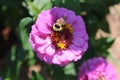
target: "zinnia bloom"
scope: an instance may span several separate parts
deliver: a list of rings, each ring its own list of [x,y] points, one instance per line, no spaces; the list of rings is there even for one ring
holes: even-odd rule
[[[3,80],[1,76],[0,79],[1,80]]]
[[[79,68],[78,76],[78,80],[117,80],[117,76],[115,71],[112,65],[108,63],[107,62],[107,61],[101,57],[96,58],[90,59],[83,63]]]
[[[83,20],[81,16],[77,16],[74,12],[65,8],[53,7],[55,8],[48,9],[50,10],[43,11],[39,14],[35,24],[32,27],[32,31],[31,31],[29,40],[31,44],[33,49],[36,53],[39,59],[46,62],[46,63],[51,64],[57,64],[61,66],[63,66],[67,64],[71,61],[76,61],[81,58],[83,54],[84,54],[88,47],[88,36],[86,32],[86,28]]]

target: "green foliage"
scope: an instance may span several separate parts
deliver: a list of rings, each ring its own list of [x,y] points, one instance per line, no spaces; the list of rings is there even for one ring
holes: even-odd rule
[[[32,76],[30,80],[44,80],[42,76],[40,75],[41,74],[33,71],[32,74]]]
[[[66,75],[71,75],[75,76],[77,74],[75,68],[74,63],[72,63],[68,64],[68,65],[64,67],[64,71]]]
[[[32,50],[31,46],[28,39],[29,38],[28,34],[29,36],[28,32],[28,28],[27,28],[30,23],[32,22],[32,18],[28,17],[24,18],[23,18],[20,23],[19,26],[18,31],[19,29],[18,33],[19,32],[20,37],[23,49],[25,49],[23,50],[28,52],[26,54],[28,55],[26,56],[29,60],[29,62],[31,65],[34,61],[33,62],[34,54]],[[21,57],[22,57],[22,56],[21,55]]]
[[[53,4],[53,6],[64,7],[65,7],[72,10],[76,12],[76,14],[80,14],[80,9],[81,11],[80,7],[80,3],[79,0],[70,0],[72,1],[68,0],[51,0]]]
[[[28,79],[31,80],[76,80],[77,78],[77,74],[78,68],[82,62],[90,58],[98,56],[109,57],[114,61],[117,61],[109,54],[108,49],[112,44],[114,40],[110,38],[106,37],[107,38],[102,38],[98,40],[95,39],[96,33],[99,28],[103,30],[108,33],[109,33],[109,29],[108,24],[105,18],[106,14],[109,13],[109,6],[110,6],[116,3],[120,2],[119,0],[11,0],[5,1],[7,0],[1,0],[0,3],[0,22],[4,24],[5,26],[9,25],[13,31],[17,38],[17,43],[13,44],[9,50],[5,57],[3,57],[4,63],[6,65],[1,65],[3,68],[0,67],[0,76],[2,76],[4,80],[22,80],[22,78],[20,78],[20,76],[29,78],[21,73],[22,67],[23,65],[24,69],[26,65],[27,67],[28,68],[24,71],[28,72],[25,74],[28,75],[30,65],[31,66],[37,64],[37,63],[41,65],[42,69],[40,73],[38,72],[32,71],[31,78]],[[77,15],[81,15],[85,21],[86,26],[89,37],[89,48],[86,53],[82,58],[82,59],[74,63],[71,63],[64,67],[60,67],[55,65],[48,65],[44,63],[37,59],[32,49],[28,39],[29,37],[29,32],[31,31],[31,27],[32,25],[35,21],[38,15],[42,10],[46,10],[55,6],[60,7],[64,7],[73,10]],[[2,63],[2,59],[0,62],[1,63]]]
[[[108,51],[108,49],[114,41],[113,39],[109,38],[102,38],[98,40],[93,40],[91,41],[92,43],[90,47],[94,47],[94,51],[95,55],[93,56],[97,55],[95,56],[101,56],[99,55],[106,57],[107,57],[108,53],[107,55]]]
[[[50,0],[43,0],[45,1],[41,0],[36,0],[32,1],[28,0],[25,0],[25,2],[23,2],[23,6],[27,8],[29,10],[29,14],[34,17],[36,18],[41,11],[44,10],[48,9],[52,7],[52,4]]]

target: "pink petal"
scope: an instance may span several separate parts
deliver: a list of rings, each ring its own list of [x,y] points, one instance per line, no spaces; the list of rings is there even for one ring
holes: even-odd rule
[[[45,44],[46,42],[46,40],[41,38],[42,37],[36,36],[34,36],[35,42],[37,44]]]
[[[76,19],[77,19],[77,23],[83,23],[84,24],[83,18],[81,16],[77,16]],[[83,29],[85,27],[84,25]]]
[[[59,51],[56,55],[56,56],[60,62],[63,62],[67,61],[66,55],[64,53],[60,52]]]
[[[55,18],[54,15],[52,15],[50,10],[45,13],[47,13],[45,17],[46,21],[46,24],[49,26],[47,27],[52,27],[55,22]]]
[[[87,36],[86,30],[82,28],[80,28],[80,26],[76,24],[76,25],[73,26],[73,32],[74,30],[73,35],[74,37],[78,36],[82,37],[86,34]]]
[[[45,54],[42,54],[38,52],[37,55],[38,58],[43,61],[44,59]]]
[[[46,44],[36,44],[36,47],[35,45],[36,48],[35,47],[36,50],[37,51],[41,53],[46,53],[45,50],[48,46],[52,43],[50,37],[48,35],[48,38],[47,36],[45,40]]]
[[[72,41],[75,45],[80,47],[83,46],[84,42],[85,43],[83,39],[79,37],[80,38],[74,38]]]
[[[87,51],[88,45],[86,41],[82,47],[83,52]]]
[[[36,25],[38,29],[41,33],[48,34],[52,33],[51,32],[51,30],[47,23],[48,22],[45,16],[47,15],[43,16],[45,15],[42,16],[42,13],[39,17],[38,15],[38,19],[36,21]]]
[[[32,47],[35,51],[35,45],[37,45],[33,43],[32,46]]]
[[[46,38],[46,42],[49,44],[53,43],[52,42],[51,38],[49,37],[51,36],[47,36]]]
[[[29,37],[29,41],[32,45],[35,41],[34,40],[34,38],[31,32],[29,35],[30,39]]]
[[[78,30],[77,31],[80,29],[85,29],[85,25],[83,20],[77,19],[78,17],[77,15],[76,20],[76,22],[72,25],[74,30]]]
[[[69,13],[67,14],[69,14],[66,19],[66,21],[67,23],[72,25],[73,24],[74,24],[76,20],[76,16],[74,12],[69,11]]]
[[[50,44],[45,50],[46,54],[50,56],[54,55],[55,53],[55,46],[52,44]]]
[[[78,47],[73,44],[72,43],[69,47],[72,52],[76,55],[80,55],[82,52],[82,48]]]
[[[32,31],[31,32],[32,34],[36,34],[38,31],[35,24],[33,25],[32,26]]]
[[[56,55],[55,54],[52,60],[53,63],[56,64],[61,64],[61,63],[58,59]]]
[[[29,41],[30,42],[33,49],[35,49],[35,46],[36,44],[33,36],[30,32],[30,36]]]
[[[64,61],[66,62],[62,62],[60,65],[60,66],[64,66],[68,64],[70,62],[68,61]]]
[[[42,11],[38,16],[39,17],[47,16],[46,15],[46,11]]]
[[[45,23],[41,23],[40,26],[37,26],[40,32],[46,34],[51,34],[51,32],[50,28],[46,28],[49,26]]]
[[[68,61],[72,61],[75,57],[75,55],[68,49],[66,50],[61,51],[65,54],[65,55]]]
[[[74,60],[75,61],[76,61],[82,58],[82,55],[79,55],[75,57]]]
[[[84,39],[84,40],[88,41],[89,38],[87,34],[83,37]]]
[[[46,53],[45,49],[51,44],[46,43],[45,45],[40,46],[36,46],[37,51],[41,53],[41,54]]]
[[[53,56],[45,55],[44,57],[44,61],[48,63],[48,64],[52,64],[52,62]]]
[[[57,14],[57,18],[64,17],[66,18],[67,16],[67,10],[64,8],[60,8],[59,12]]]
[[[55,7],[50,10],[50,14],[54,17],[54,21],[56,21],[58,19],[57,15],[60,10],[56,7]]]

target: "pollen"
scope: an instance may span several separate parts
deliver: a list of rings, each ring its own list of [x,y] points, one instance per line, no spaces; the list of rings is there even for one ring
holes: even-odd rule
[[[71,25],[70,24],[66,24],[66,30],[67,30],[72,34],[73,33],[73,29]]]
[[[61,49],[65,49],[67,45],[64,43],[60,41],[61,42],[57,43],[57,47]]]

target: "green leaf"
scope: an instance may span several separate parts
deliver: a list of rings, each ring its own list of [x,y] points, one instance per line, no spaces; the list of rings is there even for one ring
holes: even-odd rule
[[[78,0],[82,3],[86,2],[86,0]]]
[[[52,7],[52,5],[51,0],[34,0],[33,3],[39,10],[46,10]]]
[[[103,38],[99,40],[98,41],[98,46],[101,46],[101,49],[105,50],[104,49],[106,50],[111,46],[114,41],[114,39],[110,38]]]
[[[26,0],[27,6],[24,2],[23,5],[23,6],[27,7],[28,11],[29,9],[29,14],[34,17],[36,18],[41,11],[44,10],[48,9],[52,7],[52,4],[50,0],[34,0],[33,2]]]
[[[33,71],[32,74],[32,76],[30,80],[44,80],[40,73],[36,72]]]
[[[106,41],[108,43],[113,43],[114,39],[112,38],[107,38]]]
[[[26,49],[28,49],[29,45],[30,46],[28,42],[28,34],[27,29],[28,23],[29,25],[32,21],[33,20],[29,17],[25,17],[27,18],[24,18],[20,21],[19,28],[20,37],[23,44],[23,48]],[[28,46],[27,47],[27,45],[28,45]]]
[[[34,16],[37,17],[37,16],[40,12],[40,10],[31,2],[29,2],[30,10],[30,12],[29,13]]]
[[[10,78],[6,78],[3,80],[13,80]]]
[[[13,61],[17,60],[16,59],[16,53],[15,55],[16,51],[16,46],[12,46],[11,50],[10,54],[11,53],[10,59],[11,58],[10,60]]]
[[[110,53],[109,54],[107,57],[108,58],[114,63],[115,63],[117,66],[118,62],[114,56]]]
[[[28,17],[26,17],[22,19],[21,20],[19,24],[20,29],[22,29],[27,26],[29,25],[27,24],[29,24],[33,21],[32,18]]]
[[[34,64],[34,59],[33,61],[34,57],[34,52],[32,50],[31,46],[29,42],[29,37],[28,28],[29,24],[31,24],[33,20],[31,19],[33,18],[27,17],[25,18],[24,18],[20,21],[19,28],[19,33],[22,45],[22,46],[26,53],[27,52],[28,53],[27,57],[29,60],[28,59],[29,63],[30,64]]]
[[[10,79],[11,71],[10,67],[9,66],[7,69],[6,75],[4,79],[5,80],[12,80]]]
[[[93,56],[97,55],[95,56],[102,56],[107,57],[109,55],[108,50],[114,41],[113,39],[109,38],[102,38],[98,40],[93,40],[91,41],[92,43],[91,47],[94,47],[94,51],[95,55]]]
[[[25,18],[24,18],[20,21],[19,28],[20,38],[22,42],[23,48],[26,50],[31,49],[30,46],[31,46],[28,39],[28,28],[27,28],[30,23],[32,22],[32,18],[28,17]]]
[[[66,67],[65,65],[64,72],[66,75],[71,75],[75,76],[76,74],[74,63],[69,63]]]

